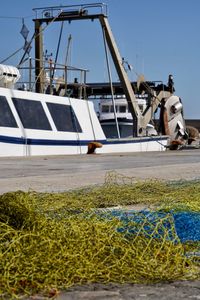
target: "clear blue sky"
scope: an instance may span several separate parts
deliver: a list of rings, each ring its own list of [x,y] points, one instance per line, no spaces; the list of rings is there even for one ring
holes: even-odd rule
[[[121,54],[134,68],[137,73],[144,73],[146,80],[160,80],[166,83],[169,74],[173,74],[175,84],[176,94],[181,97],[184,107],[185,117],[200,119],[200,97],[199,93],[200,79],[199,67],[200,63],[200,0],[104,0],[103,2],[108,4],[109,20],[113,33]],[[105,81],[107,75],[101,29],[98,21],[79,21],[65,24],[62,45],[66,49],[68,35],[72,33],[72,47],[71,64],[77,66],[89,69],[88,82]],[[29,39],[33,33],[35,27],[31,19],[35,16],[31,8],[39,7],[76,4],[93,3],[99,1],[84,0],[80,1],[76,0],[53,0],[8,0],[1,1],[0,24],[0,32],[1,42],[0,59],[1,61],[23,45],[24,41],[20,33],[22,25],[22,17],[24,17],[25,23],[29,30]],[[55,55],[60,27],[60,24],[52,24],[46,31],[46,37],[44,43],[44,47]],[[17,64],[22,56],[22,51],[6,63],[10,64]],[[130,72],[129,76],[131,80],[136,80],[136,76],[134,72]],[[65,55],[63,51],[59,57],[59,61],[63,63]],[[113,81],[117,80],[117,75],[113,72]]]

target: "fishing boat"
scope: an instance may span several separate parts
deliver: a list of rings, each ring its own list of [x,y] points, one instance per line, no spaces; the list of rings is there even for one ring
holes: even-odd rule
[[[99,120],[106,137],[109,138],[116,138],[119,136],[122,138],[132,137],[133,125],[132,116],[128,107],[127,102],[125,98],[116,98],[115,101],[116,113],[116,117],[115,119],[113,104],[112,100],[108,98],[109,99],[102,99],[99,106]],[[147,124],[146,129],[146,135],[149,136],[154,136],[158,135],[158,133],[155,128],[152,124]],[[143,112],[145,107],[146,107],[146,100],[142,98],[138,98],[138,104],[141,110],[141,112]],[[118,124],[118,131],[117,128],[117,122]],[[119,134],[118,132],[119,129]]]
[[[143,112],[140,108],[140,103],[136,100],[135,91],[129,79],[110,27],[107,15],[107,5],[100,3],[91,4],[64,6],[44,7],[34,9],[36,15],[34,20],[35,31],[31,42],[35,40],[35,59],[31,58],[29,54],[29,43],[18,66],[0,64],[0,156],[62,155],[94,153],[138,152],[145,151],[165,151],[169,141],[185,140],[185,125],[182,112],[182,104],[179,97],[174,95],[170,85],[157,87],[153,87],[146,82],[141,82],[138,87],[141,93],[148,93],[148,104]],[[123,91],[132,117],[132,135],[128,137],[118,136],[111,139],[106,137],[101,123],[94,108],[94,104],[90,99],[94,92],[91,85],[86,82],[86,70],[72,67],[52,60],[44,61],[42,36],[44,31],[42,26],[49,23],[82,20],[99,20],[107,46],[108,47],[120,79],[120,87]],[[152,115],[159,105],[161,109],[161,115],[162,131],[156,135],[151,135],[146,132]],[[80,81],[76,80],[69,82],[68,72],[80,72]],[[22,79],[21,71],[24,68],[28,71],[26,80]],[[63,76],[57,77],[56,69],[63,70]],[[28,67],[23,67],[25,62],[28,63]],[[112,91],[112,82],[110,86]]]
[[[133,131],[133,119],[126,99],[124,95],[118,92],[113,99],[109,93],[107,94],[103,93],[100,97],[97,110],[97,115],[103,130],[105,134],[106,138],[123,138],[132,137]],[[148,94],[136,94],[136,100],[140,110],[143,115],[148,106]],[[157,136],[158,132],[153,124],[148,123],[146,127],[146,136]],[[101,88],[105,87],[105,83],[101,83]],[[116,90],[117,83],[114,83],[115,88]],[[93,92],[94,90],[94,83],[93,85]]]

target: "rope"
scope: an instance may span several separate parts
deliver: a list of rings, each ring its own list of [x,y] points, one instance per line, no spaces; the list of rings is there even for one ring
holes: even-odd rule
[[[69,94],[68,96],[68,100],[71,108],[71,112],[74,124],[75,124],[76,133],[77,139],[79,143],[80,154],[82,154],[81,144],[80,142],[80,138],[78,130],[75,116],[74,111],[73,109],[71,99]]]
[[[32,89],[31,87],[31,92],[35,86],[38,79],[42,73],[43,72],[43,68],[38,75],[34,83],[33,84]]]
[[[161,141],[156,140],[156,142],[165,148],[167,148],[167,146],[160,142]],[[152,139],[157,139],[155,138],[153,137],[155,136],[151,136]],[[160,137],[161,139],[161,136]]]
[[[23,47],[23,46],[10,55],[5,59],[0,62],[0,64],[2,64],[15,55],[24,48]]]
[[[54,65],[53,69],[52,78],[54,78],[55,68],[56,70],[56,65],[58,57],[60,46],[61,40],[63,29],[64,22],[62,20],[61,26],[59,38],[58,43],[56,54]]]
[[[111,73],[109,59],[108,54],[108,50],[106,42],[105,33],[105,29],[102,25],[103,38],[105,50],[106,58],[107,67],[108,71],[109,80],[110,84],[111,92],[113,107],[114,114],[115,118],[116,125],[118,137],[120,140],[120,134],[118,122],[116,113],[116,109],[114,97],[113,87]]]
[[[94,139],[96,142],[96,137],[94,128],[92,119],[89,106],[88,100],[86,100],[88,112],[91,125],[93,133]]]

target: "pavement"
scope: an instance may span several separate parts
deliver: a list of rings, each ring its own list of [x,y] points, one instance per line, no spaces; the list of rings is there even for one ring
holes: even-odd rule
[[[178,282],[166,283],[160,283],[148,285],[138,284],[128,284],[120,285],[116,284],[100,285],[94,285],[84,286],[79,288],[77,287],[64,293],[62,293],[55,299],[60,300],[83,300],[81,299],[90,300],[153,300],[195,300],[200,299],[200,281],[176,281]]]
[[[200,149],[195,149],[191,150],[172,151],[158,152],[154,152],[110,154],[55,156],[26,157],[8,158],[0,158],[0,194],[10,191],[22,190],[26,191],[31,190],[42,192],[59,192],[104,183],[107,174],[114,171],[125,176],[130,177],[134,180],[158,179],[170,181],[173,180],[189,180],[200,179]]]
[[[150,179],[158,179],[170,181],[191,180],[200,180],[200,149],[159,152],[108,154],[69,156],[48,156],[17,158],[0,158],[0,193],[19,190],[27,191],[32,190],[40,192],[60,192],[72,189],[104,183],[106,175],[114,171],[125,176],[130,177],[134,181]],[[62,292],[57,295],[56,300],[77,300],[81,299],[90,300],[127,300],[132,299],[139,300],[143,299],[148,300],[163,300],[174,299],[195,300],[200,299],[200,281],[179,281],[175,282],[151,284],[152,285],[138,284],[110,284],[106,285],[100,284],[90,284],[86,286],[77,286]],[[27,299],[37,300],[46,299],[38,294]]]

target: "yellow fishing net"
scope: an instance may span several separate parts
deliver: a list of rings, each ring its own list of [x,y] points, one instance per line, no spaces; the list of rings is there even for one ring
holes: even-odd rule
[[[76,284],[84,284],[94,282],[106,283],[110,282],[125,283],[142,283],[182,279],[192,279],[199,278],[199,240],[182,241],[178,235],[172,211],[176,213],[188,211],[194,213],[199,213],[199,202],[200,182],[181,182],[174,184],[155,181],[135,182],[131,179],[115,173],[111,173],[106,176],[105,185],[57,194],[51,194],[30,192],[26,193],[22,192],[8,193],[0,196],[0,294],[8,297],[33,294],[37,292],[48,294],[53,288],[56,290],[69,287]],[[142,210],[134,211],[135,204],[142,204]]]

